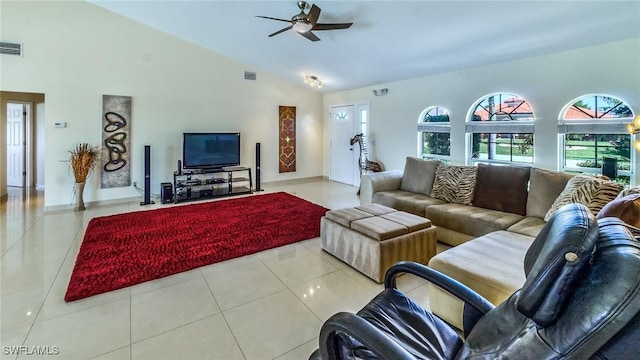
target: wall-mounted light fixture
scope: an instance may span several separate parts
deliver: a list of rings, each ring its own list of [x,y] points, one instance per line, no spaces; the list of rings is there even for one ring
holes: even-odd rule
[[[636,134],[640,134],[640,115],[639,115],[634,118],[634,119],[632,123],[627,124],[627,129],[629,133],[633,135]],[[640,140],[635,140],[633,143],[634,148],[639,151],[640,151]]]
[[[376,96],[383,96],[388,94],[388,88],[383,88],[378,90],[376,89],[372,90],[372,93]]]
[[[312,87],[316,87],[321,88],[322,86],[322,81],[321,81],[315,76],[305,75],[304,80],[305,83]]]

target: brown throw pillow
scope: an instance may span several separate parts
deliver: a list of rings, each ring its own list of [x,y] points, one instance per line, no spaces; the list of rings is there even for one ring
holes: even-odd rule
[[[629,225],[640,228],[640,194],[632,194],[614,200],[610,202],[602,208],[596,217],[598,220],[606,217],[617,217]]]
[[[479,207],[522,215],[526,215],[526,210],[528,194],[527,190],[530,174],[530,167],[506,166],[502,166],[482,164],[478,164],[478,171],[473,205]]]

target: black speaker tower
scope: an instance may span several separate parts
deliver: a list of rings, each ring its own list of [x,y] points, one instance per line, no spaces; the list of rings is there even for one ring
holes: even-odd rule
[[[263,191],[263,189],[261,189],[261,177],[260,156],[260,143],[256,143],[256,157],[255,155],[256,161],[256,182],[255,191]]]
[[[144,201],[139,204],[144,205],[155,204],[150,198],[151,195],[150,190],[150,146],[145,144],[144,151]]]

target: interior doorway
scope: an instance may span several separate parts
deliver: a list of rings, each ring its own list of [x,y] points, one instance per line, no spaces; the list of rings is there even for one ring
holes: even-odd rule
[[[331,119],[330,126],[330,170],[329,179],[333,181],[355,186],[360,186],[360,175],[358,161],[360,154],[360,149],[357,144],[351,145],[349,140],[357,134],[362,133],[368,136],[368,128],[369,108],[368,103],[360,103],[338,106],[334,106],[330,108],[330,115]]]
[[[28,130],[31,130],[31,104],[20,102],[7,102],[7,163],[6,180],[7,186],[18,187],[24,187],[28,184],[27,179],[28,168],[27,163],[28,156],[27,149],[27,136]]]

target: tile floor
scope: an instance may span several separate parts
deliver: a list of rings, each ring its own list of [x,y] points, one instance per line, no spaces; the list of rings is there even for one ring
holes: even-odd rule
[[[317,346],[317,336],[324,320],[339,311],[356,311],[369,301],[382,287],[321,250],[319,238],[313,239],[204,267],[119,290],[68,303],[63,298],[87,223],[93,217],[168,206],[159,204],[141,207],[138,200],[125,203],[90,207],[85,212],[63,211],[44,211],[43,193],[10,188],[9,201],[0,205],[0,315],[2,359],[248,359],[306,359]],[[285,191],[332,209],[358,205],[357,188],[319,179],[286,184],[264,184],[265,192]],[[421,302],[426,301],[426,285],[419,279],[406,275],[399,278],[399,287]],[[25,353],[35,346],[50,353],[41,357]],[[11,346],[24,346],[20,355],[8,353]]]

